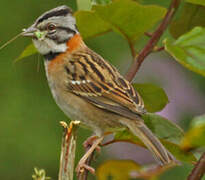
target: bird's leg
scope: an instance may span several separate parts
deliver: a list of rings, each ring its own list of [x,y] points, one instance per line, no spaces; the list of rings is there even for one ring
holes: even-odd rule
[[[91,147],[89,149],[80,160],[76,168],[76,170],[77,174],[81,174],[84,170],[85,169],[86,169],[92,173],[96,172],[95,171],[93,168],[87,165],[86,166],[86,161],[100,143],[103,141],[104,137],[105,136],[100,136],[102,137],[96,138],[96,139],[93,143]]]
[[[93,145],[96,140],[97,138],[98,140],[98,136],[94,135],[89,137],[84,141],[83,146],[84,147],[86,151]],[[100,152],[100,148],[101,149],[99,145],[94,149],[99,152]]]
[[[83,146],[87,152],[88,147],[89,148],[90,148],[98,137],[99,136],[93,135],[89,137],[84,141]],[[100,143],[96,148],[95,150],[99,152],[100,152],[101,148],[100,146],[102,145]],[[110,135],[108,134],[112,134],[112,132],[106,132],[105,131],[104,136]]]

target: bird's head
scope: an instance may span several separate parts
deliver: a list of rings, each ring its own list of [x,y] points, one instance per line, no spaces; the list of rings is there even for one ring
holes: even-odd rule
[[[69,48],[68,45],[69,40],[70,40],[75,36],[79,34],[78,29],[77,31],[76,23],[75,19],[72,14],[72,10],[69,7],[65,6],[60,6],[58,7],[46,12],[39,17],[35,22],[35,23],[28,28],[23,30],[23,36],[33,37],[32,38],[35,46],[40,53],[41,54],[45,56],[46,55],[50,53],[56,54],[65,52]]]

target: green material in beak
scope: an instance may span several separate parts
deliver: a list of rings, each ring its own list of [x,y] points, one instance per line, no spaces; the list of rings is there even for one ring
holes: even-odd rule
[[[40,31],[36,28],[32,26],[27,29],[23,29],[23,31],[22,36],[29,37],[34,37],[40,40],[41,39],[45,37],[46,33],[47,32],[42,32]]]

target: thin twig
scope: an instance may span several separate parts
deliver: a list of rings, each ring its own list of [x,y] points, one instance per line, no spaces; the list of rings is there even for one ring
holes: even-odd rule
[[[141,65],[144,60],[152,51],[154,47],[158,42],[164,32],[167,28],[171,21],[180,3],[180,0],[172,0],[172,1],[168,10],[164,18],[159,26],[156,31],[155,31],[150,39],[146,45],[141,51],[138,56],[132,64],[126,75],[127,80],[132,81],[139,69]]]
[[[136,53],[134,45],[132,41],[128,38],[127,39],[128,43],[130,48],[133,59],[133,61],[136,57]]]
[[[148,32],[143,33],[148,37],[152,37],[153,34]]]
[[[205,173],[205,153],[203,153],[201,157],[193,169],[191,173],[188,177],[187,180],[200,180],[203,176]]]

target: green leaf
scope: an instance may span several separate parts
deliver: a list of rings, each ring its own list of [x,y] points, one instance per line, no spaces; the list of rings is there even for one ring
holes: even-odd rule
[[[152,4],[159,5],[165,7],[169,7],[170,3],[170,1],[164,0],[140,0],[140,3],[143,4],[149,4],[154,5]]]
[[[136,144],[140,146],[145,147],[143,143],[141,142],[139,138],[135,136],[127,129],[124,130],[116,131],[114,136],[114,140],[117,141],[124,141]]]
[[[152,113],[146,113],[143,117],[145,123],[152,131],[158,138],[164,139],[171,142],[178,144],[181,140],[184,135],[183,131],[179,126],[165,118],[159,115]]]
[[[101,4],[102,5],[106,5],[112,2],[112,0],[91,0],[93,6],[94,5]]]
[[[175,124],[171,122],[165,118],[156,114],[148,113],[148,114],[143,116],[144,121],[145,123],[150,129],[161,141],[164,145],[178,160],[186,162],[191,162],[196,160],[193,154],[185,151],[181,149],[179,145],[184,134],[182,130]],[[115,133],[114,140],[117,141],[124,141],[133,143],[144,147],[143,143],[137,137],[132,134],[127,130],[122,130],[124,131],[119,131]]]
[[[127,160],[110,160],[101,164],[98,168],[96,174],[98,180],[107,180],[111,179],[115,180],[129,180],[132,172],[138,172],[140,168],[140,166],[133,161]]]
[[[193,154],[193,153],[182,150],[180,146],[171,142],[165,140],[161,140],[162,143],[166,148],[168,150],[174,155],[177,160],[179,160],[183,162],[187,162],[191,163],[197,160]]]
[[[91,0],[78,0],[76,1],[77,3],[78,10],[90,10],[92,6],[91,4]]]
[[[159,6],[146,5],[141,5],[134,1],[130,0],[117,0],[105,6],[99,5],[94,6],[91,11],[79,11],[75,13],[76,18],[78,27],[81,34],[85,39],[88,38],[94,37],[112,30],[123,35],[127,39],[131,41],[135,41],[147,31],[155,25],[166,13],[166,9]]]
[[[186,3],[183,8],[182,11],[181,13],[180,11],[180,16],[175,20],[171,23],[170,30],[171,35],[175,38],[177,38],[185,33],[186,33],[192,29],[196,26],[205,26],[205,7],[192,4],[188,3]],[[205,2],[204,0],[203,1]]]
[[[142,98],[143,98],[146,110],[149,112],[156,112],[161,110],[166,106],[169,101],[168,102],[168,98],[164,90],[158,86],[157,86],[153,84],[133,84],[134,88],[138,91]]]
[[[15,61],[18,61],[22,59],[37,53],[37,49],[35,48],[33,44],[28,45],[26,48],[25,48],[21,54]]]
[[[174,57],[174,59],[184,66],[190,70],[202,75],[205,76],[205,28],[197,27],[191,31],[185,34],[178,38],[178,40],[174,41],[167,39],[164,42],[165,46],[165,50]]]
[[[77,26],[83,38],[85,39],[97,36],[107,32],[111,30],[109,24],[104,21],[98,16],[96,12],[90,11],[77,11],[75,14],[76,19],[77,23]]]
[[[187,180],[188,175],[189,175],[193,168],[194,167],[193,164],[183,163],[179,166],[176,166],[163,172],[157,180]]]
[[[132,42],[136,40],[155,25],[160,19],[162,19],[166,12],[166,9],[159,6],[151,5],[146,5],[148,6],[138,4],[137,2],[130,0],[117,0],[112,3],[106,6],[94,6],[93,10],[98,14],[100,18],[102,18],[105,22],[109,23],[111,28],[116,32],[122,35],[127,39],[128,39]]]
[[[205,115],[204,115],[197,117],[192,120],[191,127],[189,131],[185,134],[185,136],[182,141],[181,146],[182,148],[186,150],[190,150],[194,148],[203,147],[205,147]]]
[[[191,3],[205,6],[205,1],[203,0],[187,0],[185,1]]]

